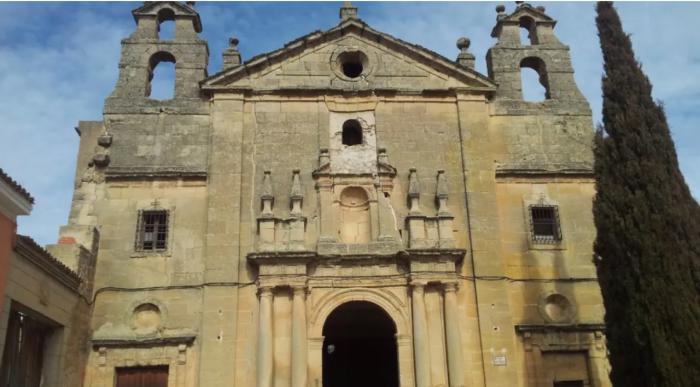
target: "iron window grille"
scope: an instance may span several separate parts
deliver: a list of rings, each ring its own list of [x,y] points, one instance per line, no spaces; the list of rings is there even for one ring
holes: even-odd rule
[[[167,250],[169,213],[165,210],[140,210],[138,218],[137,231],[135,249],[138,251],[163,251]]]
[[[532,240],[537,243],[559,243],[562,239],[561,230],[558,212],[558,207],[554,205],[529,205],[530,221]]]

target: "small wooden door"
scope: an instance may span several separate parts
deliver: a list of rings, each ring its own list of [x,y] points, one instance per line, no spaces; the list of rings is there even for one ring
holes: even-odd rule
[[[11,309],[9,317],[3,359],[0,369],[0,387],[39,387],[42,382],[42,367],[44,352],[44,343],[46,335],[50,331],[50,327],[24,313]]]
[[[117,379],[116,387],[167,387],[168,381],[168,366],[158,366],[156,367],[140,367],[118,368],[116,369]]]

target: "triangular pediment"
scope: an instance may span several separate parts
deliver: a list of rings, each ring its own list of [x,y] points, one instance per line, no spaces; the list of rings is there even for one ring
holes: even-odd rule
[[[306,35],[287,44],[281,49],[257,56],[241,65],[217,73],[202,82],[202,89],[211,91],[222,90],[309,90],[313,89],[364,90],[388,90],[413,92],[458,89],[469,89],[486,92],[494,90],[496,86],[492,80],[470,68],[466,67],[422,47],[405,42],[391,36],[372,29],[360,20],[352,19],[344,21],[334,28],[324,32],[319,31]],[[362,76],[350,78],[342,73],[340,62],[344,54],[361,52],[365,59]]]
[[[154,1],[152,2],[146,2],[140,7],[133,10],[132,14],[136,20],[140,17],[157,17],[159,13],[164,9],[169,9],[177,17],[185,17],[193,19],[196,32],[201,32],[202,28],[201,21],[198,13],[188,5],[175,1]]]
[[[528,3],[524,3],[517,7],[515,11],[511,14],[506,17],[506,20],[511,21],[518,21],[524,16],[528,16],[537,22],[554,22],[554,19],[545,14],[544,11],[532,6]]]

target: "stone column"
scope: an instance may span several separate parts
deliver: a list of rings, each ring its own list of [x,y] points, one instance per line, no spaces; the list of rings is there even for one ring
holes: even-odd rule
[[[272,387],[273,367],[273,345],[272,302],[273,296],[272,291],[272,287],[267,286],[260,288],[259,292],[260,302],[257,357],[257,387]]]
[[[291,371],[292,381],[292,387],[307,387],[307,330],[306,317],[305,294],[306,288],[301,286],[293,287],[292,333],[292,367]]]
[[[458,310],[456,295],[457,283],[444,283],[444,305],[445,327],[448,366],[449,380],[449,387],[464,387],[464,371],[461,336],[459,327]]]
[[[412,300],[413,318],[413,332],[414,354],[414,359],[416,379],[416,387],[430,387],[430,363],[427,322],[425,307],[424,292],[424,284],[413,284]]]

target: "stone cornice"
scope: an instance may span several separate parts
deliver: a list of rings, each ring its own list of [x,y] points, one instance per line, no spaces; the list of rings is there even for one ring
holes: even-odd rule
[[[195,340],[197,335],[193,333],[189,334],[184,334],[168,336],[123,338],[124,337],[106,338],[93,338],[91,341],[93,347],[132,347],[143,346],[166,345],[191,344]]]
[[[270,251],[268,252],[255,252],[247,254],[247,259],[258,264],[281,263],[300,263],[307,262],[317,257],[316,252],[310,251]]]
[[[293,263],[308,262],[313,260],[354,259],[370,259],[377,258],[381,259],[394,258],[419,258],[428,259],[445,258],[456,262],[461,260],[466,255],[466,250],[457,248],[427,248],[425,249],[408,249],[399,251],[396,253],[374,253],[320,254],[315,251],[272,251],[252,252],[247,255],[248,260],[257,264],[282,263]]]
[[[28,236],[18,235],[15,251],[18,255],[24,258],[45,272],[50,276],[74,292],[78,293],[81,279],[78,275],[41,247]]]
[[[409,257],[428,258],[445,257],[450,258],[455,261],[460,261],[464,257],[466,253],[466,249],[452,248],[426,248],[424,249],[408,249],[404,252],[402,252],[402,256]]]
[[[119,167],[113,167],[109,166],[105,173],[106,180],[110,181],[115,180],[152,179],[181,179],[206,180],[208,173],[204,170],[191,169],[183,167],[164,167],[160,166],[146,167],[129,166]]]
[[[519,168],[506,166],[504,167],[498,167],[495,172],[496,178],[594,178],[594,171],[590,168],[572,168],[550,169],[528,168]]]
[[[583,323],[581,324],[515,324],[515,330],[517,333],[534,332],[590,332],[605,331],[605,324],[601,323]]]

